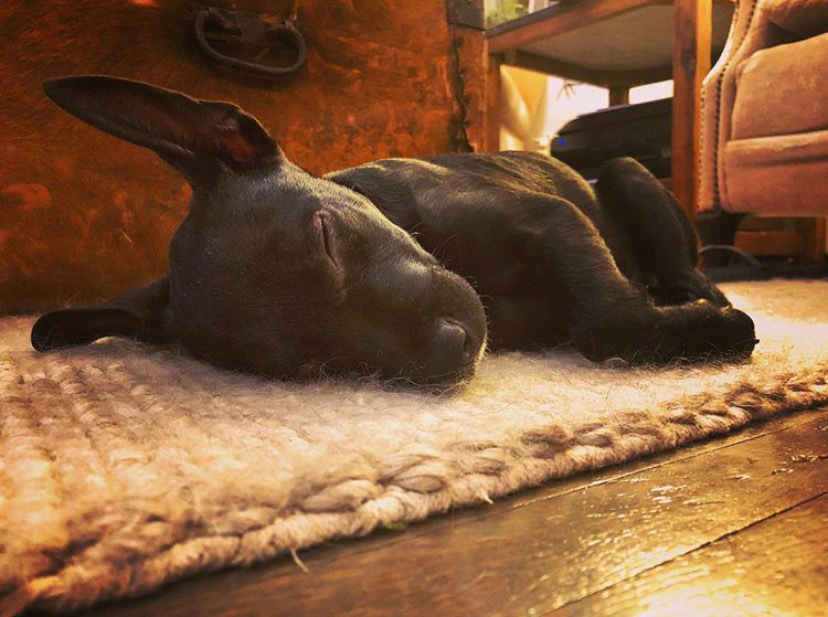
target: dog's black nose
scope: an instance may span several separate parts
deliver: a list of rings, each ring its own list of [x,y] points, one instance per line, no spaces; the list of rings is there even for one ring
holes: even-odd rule
[[[456,320],[449,318],[442,318],[437,321],[437,327],[432,346],[434,355],[446,365],[458,367],[467,365],[474,361],[479,351],[481,342],[472,332],[468,326]]]

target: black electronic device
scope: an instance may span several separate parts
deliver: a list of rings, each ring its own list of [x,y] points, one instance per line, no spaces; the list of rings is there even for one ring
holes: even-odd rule
[[[622,156],[630,156],[649,169],[658,178],[670,177],[671,146],[672,98],[643,103],[616,106],[579,116],[563,126],[552,140],[550,147],[551,155],[563,161],[578,171],[589,180],[596,179],[601,164],[610,159]]]

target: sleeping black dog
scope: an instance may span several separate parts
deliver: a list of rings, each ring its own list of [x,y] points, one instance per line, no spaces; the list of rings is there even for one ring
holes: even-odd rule
[[[740,358],[749,355],[755,344],[753,322],[696,269],[696,240],[682,209],[653,176],[632,159],[617,159],[604,165],[595,190],[572,170],[554,159],[532,153],[453,154],[424,159],[388,159],[315,178],[290,162],[258,121],[232,104],[195,100],[180,93],[137,82],[100,76],[79,76],[48,81],[44,90],[58,105],[95,127],[152,150],[182,173],[194,189],[191,208],[170,242],[170,274],[143,288],[132,290],[99,307],[55,311],[39,318],[32,331],[32,344],[40,351],[85,344],[105,336],[124,336],[158,344],[180,344],[197,357],[224,367],[282,378],[306,378],[324,374],[374,374],[384,379],[450,386],[471,377],[487,343],[490,349],[542,350],[568,341],[594,362],[617,356],[631,362]]]

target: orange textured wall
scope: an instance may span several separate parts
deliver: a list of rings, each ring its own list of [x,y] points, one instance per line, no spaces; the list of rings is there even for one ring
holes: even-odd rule
[[[61,305],[97,302],[162,274],[166,268],[166,252],[171,233],[186,212],[188,188],[176,174],[150,152],[95,131],[56,108],[41,94],[40,83],[51,76],[85,73],[111,74],[152,82],[200,97],[233,100],[262,120],[294,161],[316,174],[387,156],[420,156],[472,148],[482,141],[483,44],[480,32],[447,25],[444,0],[300,0],[299,23],[308,43],[308,64],[301,76],[276,87],[251,86],[217,71],[203,60],[192,39],[189,0],[6,0],[0,4],[0,86],[2,101],[0,116],[0,313],[44,309]],[[279,7],[279,1],[257,3]]]

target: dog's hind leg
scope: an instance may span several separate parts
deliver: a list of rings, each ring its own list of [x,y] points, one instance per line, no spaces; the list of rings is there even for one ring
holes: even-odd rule
[[[655,302],[659,304],[677,304],[703,299],[708,300],[719,306],[729,306],[728,300],[714,284],[696,269],[698,256],[696,236],[684,211],[672,195],[647,169],[631,158],[620,158],[609,161],[602,167],[596,188],[605,215],[627,231],[637,262]]]
[[[741,356],[750,352],[755,344],[753,322],[746,314],[735,309],[719,306],[705,299],[673,306],[656,306],[650,297],[621,273],[609,249],[591,220],[572,204],[560,197],[536,195],[522,204],[521,215],[512,219],[515,228],[521,235],[538,279],[565,304],[570,334],[575,345],[588,359],[599,360],[617,356],[627,360],[664,362],[677,358],[700,359],[712,356]]]

